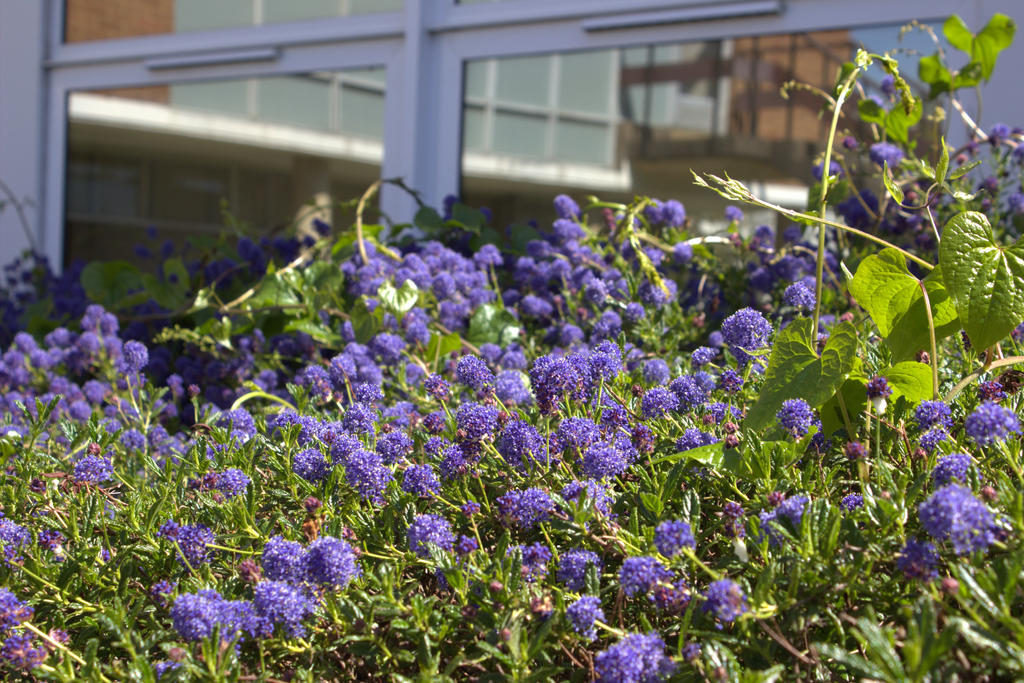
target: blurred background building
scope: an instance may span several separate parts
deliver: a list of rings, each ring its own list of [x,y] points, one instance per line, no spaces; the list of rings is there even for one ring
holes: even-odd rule
[[[937,28],[954,11],[976,30],[995,12],[1024,14],[1019,0],[858,0],[461,0],[3,0],[0,4],[0,178],[24,205],[24,222],[9,205],[0,212],[0,255],[6,262],[31,241],[58,264],[74,258],[125,258],[147,230],[176,242],[230,228],[257,234],[287,230],[341,212],[336,202],[357,197],[378,177],[401,177],[432,206],[451,192],[468,204],[490,207],[497,225],[551,216],[551,198],[559,192],[617,200],[641,194],[682,200],[691,215],[711,217],[702,228],[713,229],[723,206],[715,195],[692,186],[690,169],[724,172],[753,184],[763,196],[784,206],[802,207],[827,128],[818,95],[803,89],[781,95],[781,85],[794,80],[826,89],[860,45],[876,52],[901,46],[908,76],[916,75],[916,55],[935,51],[931,37],[919,29],[900,37],[900,27],[913,19]],[[995,81],[984,92],[984,121],[1017,124],[1024,98],[1011,65],[1024,59],[1020,40],[1002,57]],[[396,187],[383,189],[379,209],[394,221],[410,221],[417,204]],[[857,131],[854,117],[843,124]]]

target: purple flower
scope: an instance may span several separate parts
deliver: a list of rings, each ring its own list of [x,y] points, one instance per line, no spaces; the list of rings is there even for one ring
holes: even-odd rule
[[[664,360],[656,358],[648,360],[644,365],[642,372],[643,379],[646,383],[659,385],[667,383],[670,376],[670,372],[668,366]]]
[[[34,636],[28,632],[10,634],[4,641],[0,653],[0,659],[6,661],[9,666],[28,672],[43,663],[47,656],[47,650],[43,647],[34,645]]]
[[[909,538],[897,557],[897,567],[909,579],[929,580],[937,576],[936,566],[939,558],[932,543],[921,542],[914,538]]]
[[[599,572],[602,566],[600,558],[593,552],[580,549],[565,551],[560,557],[557,577],[565,586],[567,590],[579,592],[585,588],[586,573],[588,566],[595,566]]]
[[[77,461],[74,466],[73,475],[76,481],[86,483],[101,483],[107,481],[113,477],[113,467],[110,459],[94,455],[86,455]]]
[[[434,374],[427,377],[424,383],[424,387],[428,394],[437,400],[443,402],[449,398],[450,390],[450,384],[444,378],[439,375]]]
[[[862,494],[849,494],[840,501],[840,508],[845,511],[849,512],[862,507],[864,503]]]
[[[175,629],[181,638],[188,641],[202,640],[217,631],[222,642],[229,642],[237,636],[254,635],[259,631],[259,620],[250,602],[242,601],[228,601],[214,590],[202,590],[197,593],[180,595],[170,609],[170,614]]]
[[[458,382],[476,391],[481,391],[494,385],[495,379],[494,375],[483,360],[476,356],[466,355],[459,359],[456,369],[456,378]]]
[[[741,587],[731,579],[721,579],[710,584],[703,594],[704,602],[701,606],[703,613],[710,613],[719,621],[728,624],[732,622],[743,614],[749,611],[746,597]]]
[[[589,446],[583,456],[582,471],[589,479],[600,480],[619,475],[628,468],[635,452],[628,440],[622,439],[599,441]]]
[[[522,420],[511,420],[503,429],[496,441],[495,446],[498,451],[507,462],[514,467],[521,470],[533,463],[541,461],[543,454],[544,442],[537,429],[529,423]]]
[[[129,341],[124,344],[122,351],[122,369],[128,373],[136,373],[142,370],[149,362],[149,353],[147,347],[139,341]]]
[[[343,589],[354,579],[362,575],[355,552],[346,541],[333,537],[325,536],[317,539],[310,544],[303,559],[303,565],[306,578],[310,583]]]
[[[421,558],[430,558],[429,548],[433,546],[443,550],[452,550],[455,540],[450,524],[444,518],[430,514],[417,515],[408,529],[407,536],[410,549]]]
[[[301,589],[285,582],[272,580],[259,582],[253,589],[253,603],[256,613],[263,622],[265,632],[272,632],[274,627],[278,625],[282,626],[290,637],[304,637],[307,631],[301,622],[314,611],[314,605]]]
[[[529,529],[538,523],[547,520],[554,509],[554,505],[546,491],[534,487],[523,490],[511,490],[496,499],[498,515],[505,526],[516,526],[525,530]]]
[[[675,447],[678,452],[686,451],[719,442],[719,439],[713,435],[694,428],[689,428],[676,440]]]
[[[679,520],[661,522],[655,530],[654,541],[659,552],[666,557],[671,557],[678,554],[684,547],[695,548],[695,540],[690,525],[686,522]]]
[[[741,209],[732,205],[730,205],[725,207],[725,217],[728,222],[739,222],[743,220],[744,215]]]
[[[384,465],[380,455],[374,452],[359,449],[349,454],[344,464],[346,482],[365,499],[377,501],[382,500],[383,493],[393,478],[392,472]]]
[[[702,346],[694,350],[691,355],[691,366],[695,368],[700,368],[707,364],[714,362],[718,354],[718,350],[712,347]]]
[[[993,402],[981,403],[966,419],[964,425],[964,431],[978,446],[984,446],[1008,439],[1010,435],[1020,433],[1020,422],[1014,412]]]
[[[521,552],[522,561],[521,568],[523,578],[528,582],[534,582],[544,578],[547,573],[547,564],[552,556],[550,550],[544,545],[540,543],[535,543],[530,545],[514,545],[509,547],[506,554],[510,555],[517,550]]]
[[[816,302],[815,293],[807,285],[802,282],[797,282],[788,286],[784,292],[783,297],[785,303],[790,306],[800,309],[809,310],[813,308]]]
[[[880,166],[887,164],[890,169],[895,168],[900,162],[904,158],[904,154],[901,148],[891,143],[883,142],[879,142],[871,145],[869,152],[869,156],[872,162]]]
[[[984,550],[995,541],[995,519],[987,506],[973,495],[970,489],[954,484],[950,484],[937,490],[924,502],[919,505],[918,510],[921,523],[930,536],[938,541],[949,540],[952,544],[955,552],[960,555],[975,551]]]
[[[920,446],[929,454],[935,451],[939,444],[948,440],[948,435],[943,427],[934,427],[923,434],[919,439]]]
[[[583,596],[566,608],[566,615],[574,630],[590,642],[597,637],[594,621],[604,621],[605,617],[599,598],[592,596]]]
[[[565,418],[560,424],[555,433],[555,439],[562,451],[569,450],[584,450],[600,438],[600,430],[594,422],[587,418]]]
[[[594,666],[597,677],[595,683],[656,683],[675,672],[676,665],[665,653],[665,642],[655,633],[644,634],[635,633],[626,636],[616,644],[597,654],[594,659]]]
[[[933,482],[937,487],[944,486],[954,480],[965,482],[967,478],[968,469],[972,463],[972,459],[970,455],[965,453],[955,453],[939,458],[937,463],[931,474]]]
[[[563,194],[555,196],[554,203],[555,212],[560,219],[567,219],[571,220],[577,218],[582,214],[579,206],[570,196]]]
[[[304,571],[306,550],[297,542],[285,540],[280,536],[273,536],[266,542],[261,558],[261,562],[264,573],[268,579],[280,581],[299,582],[304,578]]]
[[[378,437],[376,449],[386,464],[392,464],[403,459],[412,452],[414,444],[412,440],[404,431],[398,430],[394,430]]]
[[[471,402],[461,405],[456,415],[456,422],[458,433],[461,439],[471,442],[476,442],[491,434],[496,427],[499,411],[494,407]]]
[[[781,428],[798,440],[808,433],[814,419],[813,411],[807,402],[802,399],[790,399],[783,402],[781,408],[775,415]]]
[[[647,594],[659,583],[668,582],[672,579],[672,573],[656,558],[650,556],[626,557],[621,567],[619,575],[620,586],[627,596],[632,596],[638,593]]]
[[[941,401],[922,401],[915,409],[914,414],[914,418],[918,425],[919,429],[926,430],[934,426],[939,426],[948,428],[952,423],[950,407]]]
[[[440,490],[441,484],[431,466],[427,464],[421,465],[411,465],[405,470],[401,487],[403,491],[422,497],[431,497]]]
[[[666,413],[675,410],[679,408],[679,400],[676,394],[672,391],[663,387],[656,387],[645,392],[641,400],[641,412],[645,418],[651,419],[660,417]]]
[[[331,465],[326,456],[318,448],[310,448],[297,452],[293,458],[292,469],[295,474],[311,483],[319,483],[329,475],[331,470]]]
[[[6,632],[24,622],[30,620],[34,613],[33,608],[20,600],[11,592],[4,588],[0,588],[0,632]]]
[[[217,481],[216,488],[228,499],[244,494],[247,487],[250,482],[250,478],[238,468],[228,468],[219,474]]]
[[[724,344],[727,344],[741,366],[745,366],[753,358],[750,354],[768,347],[773,330],[770,324],[761,313],[751,308],[743,308],[730,316],[723,321],[721,329]]]
[[[593,502],[594,509],[601,514],[610,515],[611,511],[611,505],[615,501],[603,484],[592,480],[588,480],[584,482],[574,481],[569,483],[560,491],[560,496],[566,501],[580,502],[584,497],[588,500]]]

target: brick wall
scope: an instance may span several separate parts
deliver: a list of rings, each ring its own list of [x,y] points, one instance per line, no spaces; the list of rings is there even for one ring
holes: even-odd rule
[[[65,42],[77,42],[169,33],[174,31],[174,0],[88,0],[67,0],[65,14]]]

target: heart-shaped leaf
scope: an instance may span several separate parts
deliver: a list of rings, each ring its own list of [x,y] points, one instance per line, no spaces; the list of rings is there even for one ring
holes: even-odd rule
[[[869,313],[892,352],[895,360],[900,361],[912,358],[918,351],[929,348],[928,321],[920,281],[909,272],[905,258],[896,249],[887,249],[863,259],[848,287],[856,302]],[[940,277],[931,275],[924,280],[931,306],[937,339],[945,338],[959,330],[957,311]]]
[[[893,391],[892,401],[900,395],[905,396],[910,402],[915,403],[930,399],[932,395],[932,375],[930,366],[916,361],[905,361],[878,372],[878,376],[885,377]]]
[[[833,327],[820,357],[816,354],[816,344],[812,337],[812,321],[807,317],[795,321],[779,332],[774,343],[759,398],[748,412],[745,422],[747,428],[758,429],[766,425],[774,416],[785,400],[802,397],[813,408],[819,407],[832,397],[853,369],[857,346],[856,330],[849,322],[838,323]]]
[[[1000,341],[1024,319],[1024,246],[1019,242],[1008,248],[997,243],[987,216],[978,212],[962,212],[951,219],[945,227],[939,249],[939,258],[945,285],[954,302],[963,326],[976,348],[985,349]]]

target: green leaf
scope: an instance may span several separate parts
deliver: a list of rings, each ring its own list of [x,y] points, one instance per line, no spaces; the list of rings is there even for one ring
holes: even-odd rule
[[[965,175],[983,162],[980,160],[976,160],[963,165],[952,171],[949,175],[949,180],[955,180]]]
[[[943,34],[949,43],[964,52],[970,53],[972,40],[974,40],[974,36],[959,15],[951,15],[945,22],[943,26]]]
[[[923,112],[923,108],[920,98],[913,98],[903,106],[894,107],[890,110],[886,110],[873,100],[869,99],[863,99],[858,102],[858,111],[861,117],[865,122],[878,124],[883,127],[889,137],[895,141],[905,145],[909,143],[908,129],[919,121]]]
[[[443,335],[433,332],[429,341],[425,360],[432,362],[435,358],[442,358],[453,352],[458,350],[462,345],[462,341],[458,333],[451,333]]]
[[[829,435],[846,427],[838,397],[842,395],[847,414],[854,428],[859,424],[860,416],[864,413],[867,404],[866,389],[867,378],[862,371],[862,362],[858,357],[848,378],[836,393],[820,408],[819,412],[822,423],[822,433]]]
[[[300,303],[299,299],[292,287],[279,271],[271,275],[266,275],[259,284],[253,296],[248,299],[247,304],[254,308],[260,308],[274,306],[286,306]]]
[[[859,305],[869,313],[892,352],[895,360],[900,361],[911,358],[920,350],[929,348],[928,322],[920,281],[910,273],[904,256],[894,249],[887,248],[864,259],[858,267],[854,278],[849,284],[849,289]],[[924,280],[931,307],[937,340],[951,335],[958,329],[957,312],[941,279],[933,274]]]
[[[818,408],[834,395],[853,369],[857,346],[856,330],[850,322],[837,323],[832,329],[820,358],[816,353],[816,340],[812,340],[812,321],[806,317],[793,322],[778,333],[769,360],[761,393],[757,401],[750,409],[744,423],[747,428],[760,429],[769,423],[785,400],[802,397],[814,408]]]
[[[941,149],[939,161],[935,168],[935,173],[934,177],[937,183],[944,183],[945,181],[949,166],[949,148],[943,136],[940,142]]]
[[[518,338],[520,333],[518,322],[508,311],[493,304],[485,304],[477,309],[471,317],[467,336],[467,340],[476,345],[484,343],[494,343],[504,346]]]
[[[404,314],[413,308],[417,304],[419,296],[419,289],[413,280],[406,280],[401,287],[396,289],[390,280],[383,283],[379,288],[377,293],[382,305],[396,316],[400,320]]]
[[[984,214],[977,212],[962,212],[951,219],[945,227],[939,250],[939,260],[942,267],[942,276],[953,300],[964,328],[976,348],[986,349],[1002,339],[1024,318],[1024,246],[1019,242],[1008,248],[997,244],[989,221]]]
[[[929,365],[914,361],[905,361],[894,365],[878,372],[878,375],[886,378],[893,391],[892,402],[900,395],[904,396],[913,403],[932,399],[932,373]]]
[[[179,288],[149,273],[144,273],[142,276],[142,281],[148,295],[161,306],[171,311],[175,311],[183,307],[186,303],[186,299],[185,292]]]
[[[1011,44],[1015,33],[1016,26],[1014,21],[1005,15],[996,13],[988,23],[974,38],[971,45],[971,59],[979,62],[981,66],[981,77],[986,82],[990,79],[999,53]]]
[[[416,226],[432,234],[438,233],[443,228],[443,222],[441,217],[435,209],[425,206],[420,208],[414,217],[413,222]]]
[[[918,76],[921,81],[930,86],[929,98],[933,99],[944,93],[949,92],[952,86],[952,76],[937,54],[934,54],[920,58],[918,68]]]
[[[887,162],[885,162],[883,168],[883,183],[888,192],[898,204],[902,204],[904,197],[903,191],[895,181]]]
[[[87,297],[109,309],[120,309],[128,305],[129,301],[134,302],[139,298],[129,296],[142,291],[144,286],[142,275],[136,266],[126,261],[109,261],[107,262],[92,262],[83,269],[80,280]]]
[[[657,494],[646,492],[641,492],[640,497],[643,504],[655,517],[660,516],[663,509],[664,505],[661,499]]]

